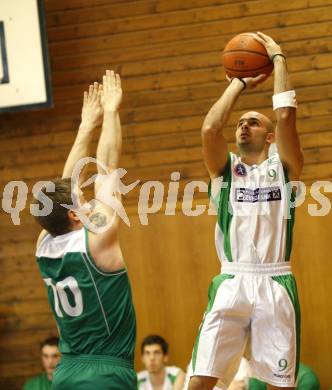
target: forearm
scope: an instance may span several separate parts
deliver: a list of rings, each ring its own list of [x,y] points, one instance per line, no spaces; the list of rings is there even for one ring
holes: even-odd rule
[[[276,94],[290,90],[292,88],[289,75],[288,72],[285,58],[281,56],[277,56],[274,60],[274,71],[275,75],[274,80],[274,94]]]
[[[299,137],[297,133],[296,124],[296,107],[292,107],[293,103],[291,100],[288,106],[287,102],[285,105],[275,109],[276,118],[277,122],[275,138],[281,160],[288,170],[292,179],[298,179],[302,169],[303,163],[303,155],[301,150]],[[274,93],[275,95],[292,90],[292,88],[289,75],[287,70],[286,61],[282,56],[277,56],[274,61],[275,80],[274,81]]]
[[[274,81],[274,94],[276,95],[283,92],[290,91],[292,88],[288,72],[285,58],[281,56],[277,56],[274,60],[274,70],[275,74]],[[275,110],[277,122],[277,127],[280,131],[282,127],[287,127],[290,123],[294,128],[296,119],[296,109],[290,106],[289,107],[285,106],[287,107],[282,107]]]
[[[212,129],[216,131],[222,131],[228,120],[232,110],[235,104],[243,89],[243,84],[239,79],[234,79],[229,85],[221,97],[212,107],[208,113],[204,121],[203,125],[203,129]]]
[[[98,161],[105,166],[110,169],[116,169],[118,165],[121,154],[122,146],[122,138],[120,120],[118,111],[105,111],[103,121],[102,131],[98,145],[97,150],[96,156]],[[100,167],[98,167],[98,171],[100,171]]]
[[[88,156],[93,135],[93,126],[87,124],[81,123],[75,140],[67,159],[64,168],[63,172],[62,177],[65,178],[71,177],[75,164],[81,159]]]

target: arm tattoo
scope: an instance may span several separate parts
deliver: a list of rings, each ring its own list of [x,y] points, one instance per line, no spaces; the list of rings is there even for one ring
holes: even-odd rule
[[[92,222],[95,226],[99,227],[103,227],[106,226],[107,222],[107,219],[105,215],[99,212],[98,212],[94,214],[92,214],[89,218],[90,222]]]

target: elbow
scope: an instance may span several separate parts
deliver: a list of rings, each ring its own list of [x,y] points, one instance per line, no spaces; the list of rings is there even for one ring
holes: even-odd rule
[[[277,121],[280,122],[287,122],[292,120],[295,119],[296,115],[296,109],[292,107],[284,107],[277,110]]]
[[[221,130],[218,127],[209,125],[203,125],[202,130],[201,128],[201,133],[203,137],[210,136],[212,136],[218,133]]]

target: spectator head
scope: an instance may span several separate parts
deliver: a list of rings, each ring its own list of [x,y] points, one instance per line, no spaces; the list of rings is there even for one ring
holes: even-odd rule
[[[168,360],[168,344],[165,339],[158,335],[149,335],[142,341],[141,347],[142,361],[146,369],[150,373],[157,373],[163,370]]]
[[[57,337],[50,337],[46,339],[41,343],[41,356],[43,367],[46,372],[49,379],[51,380],[52,378],[53,373],[56,366],[58,364],[60,360],[60,353],[58,343],[59,345],[59,338]]]

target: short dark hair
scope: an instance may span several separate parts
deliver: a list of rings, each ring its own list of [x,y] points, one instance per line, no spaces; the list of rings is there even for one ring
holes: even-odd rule
[[[55,346],[59,347],[59,337],[55,336],[52,336],[47,338],[40,343],[40,347],[41,349],[46,345]]]
[[[50,214],[45,216],[36,216],[34,217],[39,224],[53,236],[61,235],[70,232],[70,221],[68,215],[68,209],[60,205],[63,204],[69,205],[72,204],[71,185],[71,179],[69,178],[61,179],[63,178],[57,178],[50,180],[55,186],[55,192],[47,192],[45,186],[39,191],[52,200],[52,210]],[[37,198],[33,198],[32,204],[37,204],[41,209],[44,205]]]
[[[168,354],[168,344],[164,338],[159,335],[147,335],[142,342],[141,347],[141,352],[143,355],[144,351],[144,347],[150,345],[156,344],[160,345],[160,346],[162,350],[165,355]]]

